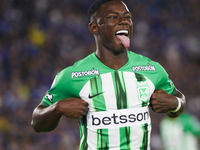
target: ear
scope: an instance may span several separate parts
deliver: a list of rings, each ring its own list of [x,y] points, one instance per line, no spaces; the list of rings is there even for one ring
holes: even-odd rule
[[[92,22],[90,23],[89,24],[89,29],[92,34],[97,35],[98,33],[98,27],[96,23]]]

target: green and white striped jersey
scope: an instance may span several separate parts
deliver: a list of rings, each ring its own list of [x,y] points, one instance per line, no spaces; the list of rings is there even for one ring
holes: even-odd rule
[[[72,66],[68,67],[59,73],[56,77],[51,88],[44,97],[42,103],[44,106],[48,106],[60,100],[71,97],[79,97],[89,103],[89,112],[84,118],[79,120],[80,134],[81,138],[80,143],[80,150],[150,150],[150,143],[151,123],[148,106],[150,98],[155,89],[162,89],[171,94],[173,94],[175,88],[172,82],[168,77],[168,75],[164,69],[160,64],[149,59],[141,55],[128,51],[128,62],[121,68],[117,70],[114,70],[106,66],[100,62],[94,53],[77,62]]]
[[[164,117],[160,124],[160,130],[163,147],[163,150],[199,150],[198,139],[200,136],[200,123],[198,119],[193,115],[185,112],[183,112],[179,117],[175,118]]]

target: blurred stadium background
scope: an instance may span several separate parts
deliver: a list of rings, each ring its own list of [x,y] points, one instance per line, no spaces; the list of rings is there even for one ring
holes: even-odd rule
[[[87,9],[94,0],[0,0],[0,149],[5,150],[77,150],[79,142],[79,134],[77,121],[65,118],[61,118],[61,122],[55,131],[48,133],[35,133],[30,125],[32,112],[34,108],[38,105],[45,93],[50,87],[54,77],[58,72],[94,51],[95,47],[93,36],[88,29]],[[186,111],[193,114],[200,120],[200,0],[125,0],[133,14],[134,28],[134,35],[131,41],[131,45],[130,50],[147,56],[163,65],[170,77],[174,82],[178,89],[186,95],[187,99],[187,104]],[[159,124],[164,114],[156,114],[152,112],[152,122],[153,126],[152,137],[152,150],[161,150],[162,146],[159,133]]]

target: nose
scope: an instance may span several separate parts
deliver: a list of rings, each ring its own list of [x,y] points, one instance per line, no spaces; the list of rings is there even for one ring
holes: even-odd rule
[[[119,24],[126,25],[128,24],[128,22],[126,18],[124,17],[119,17]]]

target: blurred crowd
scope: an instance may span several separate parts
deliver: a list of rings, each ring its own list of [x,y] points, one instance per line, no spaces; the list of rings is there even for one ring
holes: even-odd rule
[[[66,67],[72,65],[76,61],[95,51],[95,45],[93,36],[88,29],[88,24],[87,11],[93,0],[0,0],[0,149],[7,150],[77,150],[79,142],[79,137],[78,124],[77,120],[62,118],[58,127],[55,131],[48,133],[38,133],[34,132],[30,124],[33,109],[39,104],[46,91],[49,89],[54,78],[57,73]],[[134,25],[134,33],[129,50],[142,54],[160,63],[166,70],[178,89],[186,95],[187,99],[187,104],[186,111],[190,112],[200,119],[200,0],[195,0],[124,0],[132,12]],[[163,116],[162,114],[156,114],[152,112],[152,122],[153,126],[152,137],[152,150],[161,150],[163,145],[160,143],[159,124]]]

